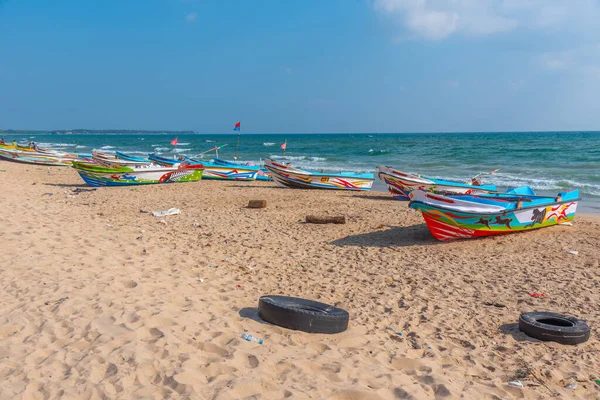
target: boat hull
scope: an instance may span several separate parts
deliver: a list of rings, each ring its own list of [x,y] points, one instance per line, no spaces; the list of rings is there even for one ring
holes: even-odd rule
[[[116,169],[110,172],[110,168],[81,168],[74,165],[81,178],[90,186],[96,187],[109,186],[129,186],[155,184],[173,183],[178,182],[192,182],[202,180],[204,170],[201,165],[195,166],[172,168],[165,167],[159,168],[136,169],[124,168],[131,170],[125,172],[121,169]]]
[[[358,191],[364,191],[371,190],[373,182],[373,177],[368,178],[366,173],[363,177],[358,174],[353,176],[349,174],[334,174],[316,173],[309,171],[300,170],[292,167],[266,160],[265,167],[269,170],[274,181],[277,185],[287,188],[314,189],[349,190]]]
[[[577,208],[578,200],[568,201],[529,207],[521,209],[516,209],[493,212],[464,212],[456,210],[452,210],[420,202],[411,201],[410,207],[421,212],[426,223],[432,235],[437,239],[443,241],[458,239],[476,238],[527,231],[551,226],[573,220]],[[452,202],[451,198],[445,201]]]
[[[394,199],[404,201],[409,201],[410,192],[418,189],[426,191],[431,191],[461,194],[481,194],[494,192],[497,189],[493,186],[477,186],[465,184],[460,182],[442,181],[429,178],[425,178],[410,174],[407,174],[389,167],[384,167],[380,166],[378,169],[378,176],[386,185],[390,193]]]

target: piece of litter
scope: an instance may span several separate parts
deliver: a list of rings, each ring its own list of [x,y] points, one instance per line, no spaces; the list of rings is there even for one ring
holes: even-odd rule
[[[530,296],[536,298],[546,297],[547,295],[545,293],[537,292],[532,292],[531,291]]]
[[[498,308],[505,308],[506,306],[504,304],[496,302],[484,302],[484,305],[497,307]]]
[[[522,381],[512,381],[508,383],[509,386],[518,387],[524,387],[522,383],[520,382]]]
[[[230,261],[233,259],[229,257],[227,258],[225,258],[224,261]]]
[[[199,280],[202,284],[203,283],[205,279],[203,278],[199,278]]]
[[[65,197],[67,198],[74,198],[77,196],[73,195],[70,195],[70,194]]]
[[[212,264],[211,265],[210,263],[209,268],[215,268],[217,267]]]
[[[558,224],[560,225],[569,226],[573,226],[573,223],[569,222],[565,222],[563,223]]]
[[[62,303],[68,299],[70,298],[68,297],[64,297],[54,301],[50,301],[43,303],[46,305],[57,305]]]
[[[176,208],[170,208],[170,209],[163,211],[158,211],[152,212],[152,215],[156,217],[160,217],[169,215],[173,215],[180,214],[181,212],[181,210]]]
[[[564,387],[567,389],[575,390],[578,386],[577,382],[572,382],[568,384]]]
[[[600,379],[596,379],[595,382],[596,385],[600,387]]]
[[[569,249],[568,254],[577,255],[579,252],[575,250],[570,250]]]

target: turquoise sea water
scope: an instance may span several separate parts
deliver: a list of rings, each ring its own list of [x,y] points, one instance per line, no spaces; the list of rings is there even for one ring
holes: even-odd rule
[[[583,199],[581,206],[588,212],[600,212],[600,132],[513,132],[505,133],[379,134],[241,134],[238,160],[258,162],[265,158],[281,159],[283,155],[280,145],[287,140],[287,160],[300,168],[339,171],[374,172],[377,165],[390,165],[400,170],[438,178],[465,180],[478,173],[501,169],[496,174],[484,177],[484,182],[504,188],[515,186],[529,185],[541,194],[555,194],[559,191],[574,188],[580,189]],[[70,135],[44,134],[19,135],[4,135],[7,141],[37,141],[40,145],[71,152],[90,152],[95,149],[107,152],[122,151],[138,156],[152,152],[174,154],[170,142],[175,136],[164,134],[75,134]],[[218,153],[223,159],[233,159],[237,134],[199,134],[179,135],[175,153],[194,155],[218,145],[229,144]],[[384,186],[377,178],[374,190],[385,190]],[[204,159],[210,159],[211,155],[207,154]]]

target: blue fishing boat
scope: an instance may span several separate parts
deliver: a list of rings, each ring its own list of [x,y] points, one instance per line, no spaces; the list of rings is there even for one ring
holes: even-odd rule
[[[141,162],[146,162],[146,163],[150,162],[147,158],[131,156],[131,155],[117,151],[116,153],[116,157],[120,159],[128,161]]]
[[[244,181],[249,181],[256,180],[257,174],[258,176],[259,167],[255,166],[227,165],[218,165],[213,162],[206,162],[188,157],[182,157],[179,159],[173,159],[152,154],[149,154],[148,158],[156,163],[167,166],[171,166],[184,161],[190,163],[191,165],[200,164],[204,165],[204,170],[203,179],[229,180]]]
[[[251,166],[247,164],[243,164],[231,161],[221,159],[217,158],[213,158],[213,163],[217,165],[232,166],[240,167]],[[260,166],[257,175],[256,180],[267,181],[272,180],[272,179],[269,172],[266,168],[260,168]]]

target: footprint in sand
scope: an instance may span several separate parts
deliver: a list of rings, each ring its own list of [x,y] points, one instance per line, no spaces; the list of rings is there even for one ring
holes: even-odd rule
[[[135,288],[138,284],[138,283],[132,280],[128,280],[130,281],[124,281],[123,284],[125,287],[130,289]]]

